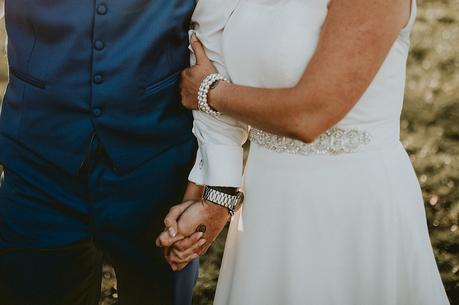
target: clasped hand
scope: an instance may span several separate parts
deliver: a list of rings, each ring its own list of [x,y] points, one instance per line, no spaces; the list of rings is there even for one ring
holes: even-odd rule
[[[178,271],[182,269],[190,262],[194,259],[206,253],[211,245],[223,229],[229,218],[229,214],[227,208],[211,203],[201,199],[203,188],[204,187],[189,183],[183,202],[171,208],[164,221],[165,229],[158,237],[156,241],[156,245],[164,249],[164,257],[174,271]],[[203,79],[208,75],[217,71],[206,55],[203,47],[194,33],[191,38],[191,45],[196,58],[196,65],[187,69],[182,72],[181,92],[182,100],[182,104],[189,109],[197,109],[197,95],[199,87]],[[197,232],[198,227],[205,228],[205,232]]]
[[[184,202],[171,208],[168,214],[164,220],[165,230],[160,234],[156,240],[156,245],[164,249],[164,257],[171,267],[173,271],[178,271],[184,268],[189,263],[196,258],[205,254],[222,230],[229,219],[228,209],[199,198],[196,194],[202,194],[202,187],[190,183],[187,193],[194,193],[194,196],[185,196]],[[204,227],[206,232],[197,232],[198,227],[202,230]]]

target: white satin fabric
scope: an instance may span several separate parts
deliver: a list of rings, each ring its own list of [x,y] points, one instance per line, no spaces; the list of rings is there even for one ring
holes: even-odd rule
[[[438,271],[429,238],[421,190],[408,156],[399,140],[399,121],[403,102],[406,62],[409,49],[409,37],[416,16],[416,4],[413,0],[412,16],[394,44],[379,72],[364,95],[347,116],[339,123],[337,127],[364,130],[372,135],[371,148],[358,152],[338,155],[306,156],[274,152],[255,144],[251,146],[245,177],[246,200],[243,209],[233,217],[228,237],[214,304],[219,305],[449,305]],[[327,16],[328,0],[200,0],[193,19],[198,25],[196,29],[220,72],[230,77],[234,83],[250,86],[272,88],[292,86],[299,80],[316,48],[322,24]],[[222,148],[220,156],[210,156],[213,150],[208,150],[204,159],[203,147],[213,147],[215,139],[230,146],[244,142],[246,134],[246,126],[228,118],[221,120],[195,113],[195,131],[200,141],[201,157],[207,165],[206,174],[196,166],[191,176],[205,182],[210,172],[219,172],[214,176],[227,175],[224,169],[229,166]],[[242,157],[233,153],[232,161],[237,168],[242,161]],[[231,172],[233,182],[237,182],[236,172]]]
[[[245,124],[225,115],[215,118],[198,111],[193,111],[194,119],[193,131],[199,143],[199,147],[195,164],[190,174],[189,180],[201,185],[222,186],[240,187],[242,183],[243,150],[242,145],[247,139],[249,127]],[[192,18],[194,25],[194,31],[203,44],[207,55],[216,67],[219,73],[230,79],[226,69],[225,60],[222,51],[222,42],[223,32],[226,24],[239,1],[231,0],[200,0],[197,5]],[[193,52],[191,58],[191,66],[196,62]]]

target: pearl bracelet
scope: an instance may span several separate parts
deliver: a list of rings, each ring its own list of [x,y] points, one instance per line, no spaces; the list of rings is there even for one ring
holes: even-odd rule
[[[228,83],[230,83],[230,81],[226,78],[220,74],[216,73],[214,73],[209,75],[202,81],[198,93],[198,109],[203,112],[213,116],[217,116],[221,115],[221,113],[211,108],[207,101],[210,88],[217,82],[220,81],[224,81]]]

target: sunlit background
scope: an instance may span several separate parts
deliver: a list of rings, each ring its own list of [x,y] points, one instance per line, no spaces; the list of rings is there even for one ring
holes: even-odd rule
[[[409,61],[405,107],[402,120],[402,140],[411,157],[422,186],[432,241],[439,268],[452,305],[459,305],[459,131],[459,0],[418,0],[419,9],[417,22],[412,37],[412,49]],[[212,303],[225,238],[224,233],[210,251],[202,260],[201,275],[195,292],[194,305],[208,305]],[[102,289],[103,305],[116,304],[117,293],[113,288],[115,281],[113,271],[105,266]],[[4,29],[3,21],[0,30],[0,91],[4,88],[7,81],[7,71],[4,53]]]

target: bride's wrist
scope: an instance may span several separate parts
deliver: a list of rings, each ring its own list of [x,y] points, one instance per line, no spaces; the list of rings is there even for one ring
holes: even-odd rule
[[[210,105],[210,100],[213,99],[213,104],[216,108],[220,106],[218,102],[219,101],[220,93],[219,95],[223,83],[229,83],[229,80],[220,74],[218,73],[212,73],[203,79],[198,90],[197,96],[198,108],[200,111],[216,117],[222,114]]]
[[[221,106],[221,102],[223,94],[224,91],[226,87],[230,85],[230,84],[224,81],[219,81],[216,87],[209,91],[208,96],[208,103],[211,108],[217,111],[222,112]]]

